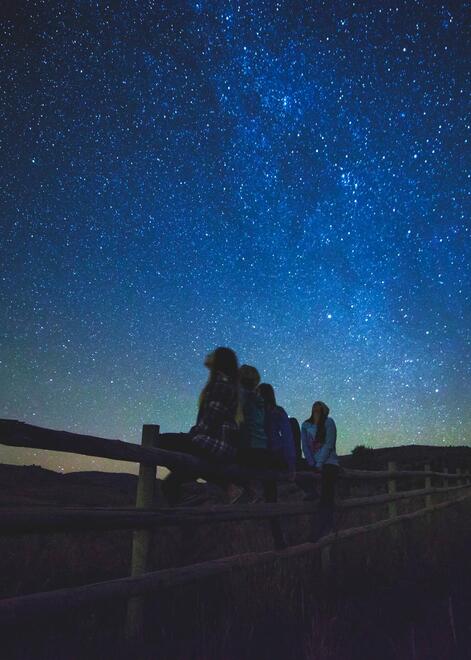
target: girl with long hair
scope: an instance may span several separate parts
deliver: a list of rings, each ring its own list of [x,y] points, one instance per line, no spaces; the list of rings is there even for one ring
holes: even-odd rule
[[[238,364],[236,354],[230,348],[220,347],[206,357],[205,365],[209,370],[209,378],[200,395],[196,424],[186,433],[161,435],[160,447],[167,450],[187,452],[199,457],[223,463],[235,462],[237,453],[238,429],[235,419],[238,405]],[[170,503],[175,504],[180,500],[182,484],[194,479],[194,475],[189,475],[183,470],[173,470],[163,482],[163,491]],[[229,501],[233,503],[241,496],[243,490],[232,484],[218,482],[226,491]]]
[[[296,459],[294,441],[289,417],[283,408],[277,404],[274,388],[269,383],[261,383],[258,388],[258,392],[264,401],[265,409],[265,428],[267,439],[267,448],[276,455],[283,460],[285,469],[289,469],[290,477],[294,481],[296,466]]]
[[[202,391],[199,400],[199,407],[196,424],[190,431],[190,439],[197,453],[216,459],[229,461],[235,458],[238,428],[236,422],[236,416],[238,404],[238,389],[239,381],[237,356],[230,348],[219,347],[207,357],[205,363],[210,370],[208,381]]]
[[[321,491],[318,522],[313,537],[314,541],[333,530],[334,520],[334,508],[335,490],[339,469],[339,463],[336,451],[336,426],[334,420],[329,415],[330,409],[323,401],[317,401],[313,404],[310,420],[306,420],[316,429],[310,433],[308,442],[310,454],[308,460],[313,462],[313,468],[321,473]]]

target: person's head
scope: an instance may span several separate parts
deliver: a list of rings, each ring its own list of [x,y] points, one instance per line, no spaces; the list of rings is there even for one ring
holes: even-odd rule
[[[201,408],[209,388],[214,381],[218,373],[226,376],[236,387],[238,384],[238,363],[236,354],[233,350],[225,347],[219,347],[207,355],[204,361],[204,365],[209,369],[209,377],[207,382],[200,394],[198,404],[199,408]]]
[[[263,399],[265,404],[265,408],[273,408],[277,407],[276,399],[274,389],[270,384],[266,383],[262,383],[258,386],[257,391]]]
[[[311,417],[314,424],[318,424],[323,423],[328,416],[330,411],[328,407],[324,402],[320,401],[315,401],[312,407]]]
[[[238,382],[238,362],[236,354],[232,349],[225,347],[219,347],[205,358],[205,364],[210,370],[210,378],[214,378],[217,373],[221,373],[227,377],[231,382],[236,383]]]
[[[244,364],[240,367],[239,372],[239,378],[241,386],[248,390],[253,390],[257,387],[261,380],[260,375],[257,369],[253,366]]]
[[[314,424],[317,424],[324,419],[329,415],[330,410],[326,404],[320,401],[315,401],[312,406],[311,413],[310,417],[306,420]]]

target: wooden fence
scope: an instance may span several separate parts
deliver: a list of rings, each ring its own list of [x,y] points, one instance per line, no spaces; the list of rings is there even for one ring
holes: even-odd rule
[[[280,542],[281,518],[314,515],[318,508],[316,503],[300,502],[265,504],[166,509],[154,506],[157,465],[173,469],[183,468],[195,476],[208,479],[225,477],[237,481],[274,479],[278,481],[287,481],[287,473],[247,469],[236,466],[217,466],[189,455],[158,449],[159,426],[144,425],[141,445],[41,428],[13,420],[0,420],[0,444],[74,453],[140,463],[135,508],[36,507],[32,508],[0,509],[0,528],[2,535],[9,535],[127,529],[134,530],[130,577],[0,600],[0,624],[11,625],[57,612],[116,598],[128,600],[125,634],[130,639],[142,636],[143,596],[187,583],[201,581],[209,577],[319,551],[323,570],[329,570],[330,547],[343,539],[368,534],[387,527],[394,528],[405,521],[427,515],[471,497],[471,478],[469,472],[432,471],[429,464],[422,470],[398,470],[395,463],[388,463],[388,471],[342,470],[339,480],[383,482],[387,483],[387,493],[366,497],[349,497],[337,502],[337,509],[345,510],[388,505],[388,517],[373,523],[332,533],[313,543],[306,543],[285,547]],[[255,519],[271,520],[275,546],[274,550],[241,554],[182,567],[148,572],[147,565],[151,537],[155,530],[171,525],[204,524]],[[423,500],[423,508],[398,515],[397,502],[406,501]],[[397,490],[396,485],[419,480],[423,480],[423,488],[411,490]],[[309,472],[298,474],[304,479],[318,479],[319,475]],[[432,479],[440,482],[441,486],[432,486]]]

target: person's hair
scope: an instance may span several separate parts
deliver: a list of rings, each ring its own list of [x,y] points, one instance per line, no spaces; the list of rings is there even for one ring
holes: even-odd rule
[[[311,413],[309,417],[304,421],[308,423],[314,424],[314,411],[313,413],[314,405],[316,404],[313,404],[311,408]]]
[[[224,347],[218,347],[215,351],[210,354],[212,358],[209,366],[210,372],[208,380],[199,397],[199,408],[202,405],[208,389],[216,379],[218,374],[223,374],[233,385],[238,386],[239,378],[238,360],[236,354],[232,349]]]
[[[265,408],[276,408],[277,406],[275,394],[274,389],[271,384],[266,383],[262,383],[258,386],[257,391],[263,399],[265,404]]]
[[[319,407],[321,414],[316,429],[315,441],[318,442],[323,443],[325,439],[325,422],[328,416],[330,411],[327,405],[320,401],[315,401],[312,406],[311,413],[310,417],[304,421],[314,424],[314,407]]]
[[[239,377],[241,386],[249,390],[254,390],[260,382],[261,379],[260,374],[255,367],[250,365],[245,364],[240,367],[239,372]]]
[[[238,384],[239,378],[238,360],[236,354],[232,349],[224,347],[219,347],[214,351],[210,369],[210,379],[214,379],[218,372],[224,374],[233,384]]]
[[[326,434],[325,423],[329,413],[329,408],[324,403],[320,401],[316,401],[313,405],[313,410],[315,406],[320,409],[320,415],[319,420],[316,427],[315,442],[324,443]],[[313,420],[314,416],[312,411],[311,416]]]

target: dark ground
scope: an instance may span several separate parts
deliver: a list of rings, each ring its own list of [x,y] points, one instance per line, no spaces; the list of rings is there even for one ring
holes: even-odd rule
[[[302,557],[208,581],[203,585],[188,585],[147,601],[146,644],[138,648],[125,646],[121,638],[125,604],[117,602],[102,607],[28,625],[28,629],[2,631],[4,658],[155,658],[177,660],[299,659],[384,660],[438,660],[471,658],[471,504],[465,503],[435,514],[431,520],[423,518],[402,528],[394,540],[390,530],[357,538],[333,547],[333,569],[328,579],[322,579],[317,555]],[[129,574],[131,532],[105,532],[101,533],[38,535],[0,539],[2,566],[0,592],[3,597],[121,577]],[[63,506],[132,506],[135,497],[136,477],[127,474],[81,473],[62,475],[38,468],[0,465],[0,506],[32,506],[40,504]],[[151,569],[183,565],[217,557],[273,547],[267,522],[248,522],[197,526],[181,530],[170,528],[154,539]],[[418,467],[426,462],[462,465],[471,455],[471,449],[455,451],[425,448],[412,448],[390,450],[395,457],[375,456],[374,468],[383,468],[386,460],[395,460],[403,467]],[[307,518],[287,520],[284,527],[292,545],[306,540],[310,522]],[[339,516],[339,527],[353,527],[384,516],[384,509],[375,514],[360,512]],[[220,499],[220,491],[195,484],[187,492],[213,504]],[[282,500],[302,499],[302,492],[291,484],[282,488]]]

